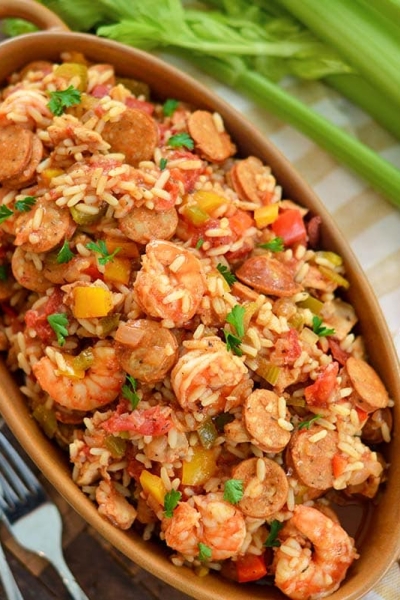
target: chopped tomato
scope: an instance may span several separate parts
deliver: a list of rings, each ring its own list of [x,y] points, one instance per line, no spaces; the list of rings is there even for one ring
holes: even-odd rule
[[[147,409],[135,409],[130,413],[118,414],[114,415],[102,423],[102,428],[109,433],[118,433],[124,431],[131,431],[145,435],[160,436],[167,433],[172,428],[172,423],[169,417],[170,409],[163,409],[159,406],[155,406]]]
[[[334,478],[338,478],[339,477],[343,474],[348,463],[347,459],[344,455],[340,453],[336,453],[333,457],[332,462],[332,467]]]
[[[302,216],[299,210],[295,209],[286,209],[280,213],[278,217],[271,225],[271,227],[277,237],[281,237],[283,239],[285,246],[290,246],[296,243],[303,242],[307,239],[307,233]]]
[[[289,331],[282,334],[276,341],[274,345],[274,349],[271,353],[271,362],[278,366],[291,365],[301,356],[301,346],[299,342],[299,333],[294,329],[289,329]]]
[[[43,342],[48,343],[54,339],[55,339],[55,334],[47,319],[48,316],[54,313],[60,312],[62,305],[63,294],[60,289],[56,288],[45,304],[41,305],[40,310],[28,310],[25,315],[25,322],[28,327],[32,327],[36,331],[37,335]]]
[[[333,362],[328,364],[318,376],[314,383],[305,388],[305,398],[308,405],[324,407],[327,406],[329,400],[337,387],[337,382],[336,378],[339,370],[339,366],[338,362]]]
[[[326,339],[328,339],[328,343],[333,357],[337,362],[343,366],[345,365],[348,358],[349,358],[350,354],[342,349],[338,340],[330,336]]]
[[[150,115],[152,115],[154,111],[154,105],[144,100],[140,100],[134,97],[135,96],[130,96],[125,100],[125,104],[130,108],[141,110],[145,112]]]
[[[264,555],[247,554],[243,556],[238,558],[236,562],[237,574],[237,580],[241,583],[258,580],[267,574],[267,567],[266,567]]]
[[[112,86],[111,85],[103,84],[99,84],[95,86],[94,86],[91,92],[91,95],[97,98],[102,98],[107,95],[108,95]]]
[[[357,406],[354,407],[358,415],[359,421],[361,426],[363,426],[368,419],[369,417],[369,413],[363,410]]]

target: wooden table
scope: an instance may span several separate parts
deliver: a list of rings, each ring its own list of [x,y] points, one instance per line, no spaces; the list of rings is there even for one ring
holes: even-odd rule
[[[63,537],[64,556],[71,570],[90,600],[154,600],[161,598],[172,600],[188,600],[188,596],[172,588],[136,565],[114,548],[90,527],[65,501],[38,472],[39,477],[49,493],[60,509],[64,522]],[[5,529],[0,527],[1,539],[7,557],[24,599],[29,600],[70,600],[70,595],[52,566],[45,560],[19,547]],[[22,455],[26,456],[5,426],[3,429]],[[0,581],[0,600],[6,600],[6,596]],[[36,468],[28,458],[27,461],[37,474]]]

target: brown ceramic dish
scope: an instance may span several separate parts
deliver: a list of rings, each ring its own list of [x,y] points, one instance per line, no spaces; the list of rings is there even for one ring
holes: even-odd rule
[[[3,42],[0,47],[0,85],[4,82],[7,76],[28,62],[37,59],[58,60],[61,52],[67,50],[80,50],[92,61],[113,63],[120,75],[146,80],[156,97],[165,98],[171,95],[201,107],[218,111],[223,117],[227,128],[244,156],[252,154],[270,164],[277,179],[283,186],[286,196],[308,207],[323,218],[323,246],[343,255],[351,285],[349,299],[357,309],[370,360],[383,379],[395,403],[393,439],[388,450],[389,476],[382,495],[365,530],[359,549],[361,556],[355,563],[342,587],[330,596],[331,600],[360,600],[387,571],[400,552],[400,375],[398,362],[391,338],[377,302],[354,256],[324,207],[287,161],[277,150],[233,109],[187,76],[147,54],[90,35],[71,33],[59,19],[41,5],[29,0],[0,0],[0,18],[12,16],[26,18],[44,30]],[[106,538],[128,557],[169,584],[200,600],[278,600],[284,598],[279,592],[269,587],[254,585],[241,586],[214,576],[196,578],[191,571],[172,566],[165,550],[158,544],[144,541],[135,535],[118,530],[100,517],[95,507],[81,492],[72,481],[67,458],[42,433],[30,416],[16,384],[3,363],[0,363],[0,411],[17,438],[48,479],[77,511]]]

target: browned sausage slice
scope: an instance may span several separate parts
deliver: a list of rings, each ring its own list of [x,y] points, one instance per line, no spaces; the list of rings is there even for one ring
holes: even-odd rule
[[[232,470],[232,478],[243,481],[243,495],[238,505],[244,514],[256,518],[262,518],[266,519],[281,509],[287,501],[289,486],[285,472],[276,462],[268,458],[258,458],[254,457],[245,460],[240,463]],[[258,476],[259,471],[263,472],[263,478]],[[258,460],[262,464],[258,466]],[[258,469],[261,465],[262,469]]]
[[[224,131],[219,131],[213,116],[210,112],[202,110],[196,110],[190,116],[188,120],[188,129],[189,133],[193,139],[196,147],[198,151],[203,157],[212,162],[222,162],[236,153],[236,147],[232,142],[228,133]]]
[[[265,177],[268,172],[268,168],[264,166],[261,160],[253,156],[247,158],[236,162],[232,168],[230,173],[233,186],[238,195],[241,200],[247,201],[258,204],[267,203],[271,195],[269,190],[263,189],[262,184],[265,181]]]
[[[113,152],[124,153],[126,162],[136,167],[141,161],[151,160],[158,141],[158,129],[155,121],[150,115],[140,110],[127,108],[120,117],[119,120],[114,122],[108,121],[104,127],[102,132],[102,136],[105,141],[109,143]]]
[[[165,211],[157,211],[151,210],[144,206],[139,207],[134,207],[127,216],[120,220],[119,225],[120,230],[129,238],[140,244],[146,244],[152,240],[159,239],[169,240],[174,234],[178,225],[178,215],[176,209],[173,207]]]
[[[354,400],[357,406],[368,413],[380,408],[384,408],[388,405],[389,399],[388,393],[382,381],[374,369],[366,362],[361,359],[353,357],[349,357],[346,363],[346,370],[356,394]]]
[[[265,255],[251,257],[243,263],[235,273],[238,279],[261,293],[280,297],[291,296],[302,290],[302,286],[295,281],[293,271],[291,267],[273,257]]]
[[[308,430],[304,429],[295,431],[292,435],[288,446],[289,458],[297,475],[302,483],[311,488],[322,490],[326,490],[332,487],[334,478],[333,472],[332,461],[333,457],[337,452],[338,439],[337,432],[324,429],[321,426],[315,425]]]
[[[32,153],[27,165],[18,175],[3,180],[3,185],[8,188],[13,189],[18,189],[27,186],[34,182],[36,170],[43,156],[43,145],[40,139],[36,136],[34,136],[32,144]]]
[[[34,134],[29,130],[16,125],[10,124],[0,128],[0,181],[14,177],[19,176],[28,164],[32,153],[32,149]]]
[[[264,389],[257,389],[250,394],[245,400],[244,413],[244,419],[247,430],[254,439],[253,441],[258,447],[266,452],[280,452],[286,447],[290,440],[291,432],[283,428],[279,423],[279,398],[277,394],[272,391]],[[287,417],[290,415],[287,410]]]
[[[154,383],[162,380],[175,363],[177,359],[178,347],[177,341],[173,333],[157,322],[146,319],[128,321],[119,325],[115,335],[116,345],[116,355],[123,369],[135,378],[144,383]]]

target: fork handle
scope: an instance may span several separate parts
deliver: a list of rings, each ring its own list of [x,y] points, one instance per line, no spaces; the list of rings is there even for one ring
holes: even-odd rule
[[[46,557],[53,565],[62,579],[64,584],[70,593],[71,597],[75,600],[89,600],[89,599],[84,592],[77,582],[74,576],[70,570],[62,554],[58,552],[51,556],[47,555]]]
[[[8,600],[24,600],[15,580],[8,563],[1,544],[0,545],[0,574],[4,589],[7,596]]]

